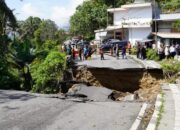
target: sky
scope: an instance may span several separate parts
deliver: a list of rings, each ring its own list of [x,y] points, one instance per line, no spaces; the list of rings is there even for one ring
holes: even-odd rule
[[[35,16],[39,17],[43,19],[50,19],[56,22],[57,25],[61,28],[65,28],[69,26],[69,22],[70,16],[72,16],[74,14],[75,10],[78,5],[82,4],[83,0],[21,0],[5,0],[9,8],[14,10],[13,12],[18,20],[24,20],[30,16]]]

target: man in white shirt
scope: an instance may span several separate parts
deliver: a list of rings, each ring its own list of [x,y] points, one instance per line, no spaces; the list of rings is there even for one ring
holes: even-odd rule
[[[170,55],[173,59],[176,54],[175,45],[173,43],[170,47]]]

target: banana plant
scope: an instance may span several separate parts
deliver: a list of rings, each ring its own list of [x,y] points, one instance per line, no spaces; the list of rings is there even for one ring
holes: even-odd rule
[[[35,56],[34,51],[33,53],[33,48],[31,46],[31,42],[27,40],[26,40],[22,42],[18,41],[15,40],[10,46],[9,51],[10,49],[9,53],[10,52],[8,57],[8,62],[15,68],[19,70],[19,76],[21,77],[22,81],[22,86],[21,86],[23,89],[30,90],[32,86],[32,79],[29,67],[29,64],[34,60]]]

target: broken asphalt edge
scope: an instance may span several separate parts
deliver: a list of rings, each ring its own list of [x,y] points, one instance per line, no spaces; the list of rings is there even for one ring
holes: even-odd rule
[[[145,113],[145,111],[147,107],[147,103],[144,103],[142,106],[140,111],[136,119],[130,129],[131,130],[138,130],[142,121],[143,117]]]
[[[138,63],[142,65],[142,67],[144,67],[146,69],[161,69],[161,65],[155,61],[153,60],[142,60],[135,57],[137,56],[133,55],[127,55],[127,58],[128,56],[131,60],[132,59]],[[146,63],[148,62],[146,61],[151,61],[152,62],[151,65]],[[154,65],[156,66],[152,66],[152,64]]]

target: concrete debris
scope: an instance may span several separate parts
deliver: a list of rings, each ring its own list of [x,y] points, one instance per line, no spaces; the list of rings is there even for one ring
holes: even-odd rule
[[[113,91],[109,89],[102,87],[89,86],[89,87],[85,85],[81,84],[77,84],[73,85],[73,87],[69,89],[68,93],[65,95],[73,97],[78,97],[78,99],[81,95],[82,98],[86,98],[91,101],[111,101],[113,100],[109,99],[109,97],[112,93]]]
[[[125,96],[123,100],[126,101],[133,101],[134,99],[134,94],[130,94],[130,95]]]

